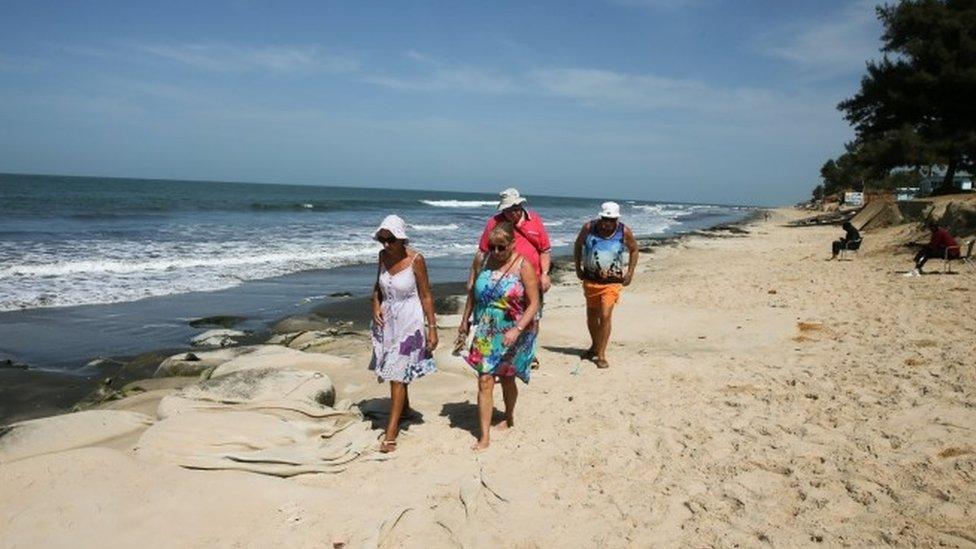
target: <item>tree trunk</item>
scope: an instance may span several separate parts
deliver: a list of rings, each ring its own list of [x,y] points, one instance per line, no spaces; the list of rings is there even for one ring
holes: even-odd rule
[[[955,173],[956,173],[959,161],[959,154],[954,153],[949,157],[947,166],[946,173],[940,188],[938,194],[951,194],[956,192],[954,181]]]

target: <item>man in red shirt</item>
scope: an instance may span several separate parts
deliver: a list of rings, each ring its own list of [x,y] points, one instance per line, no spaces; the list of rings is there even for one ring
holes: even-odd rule
[[[960,255],[960,248],[957,242],[946,229],[939,226],[937,222],[932,221],[928,225],[931,235],[930,242],[916,254],[914,259],[915,263],[915,268],[904,275],[911,277],[922,275],[922,268],[928,259],[935,257],[939,258],[958,259]]]
[[[537,318],[541,318],[543,294],[551,288],[551,280],[549,274],[551,262],[551,247],[549,238],[541,217],[535,212],[525,208],[526,199],[514,188],[508,188],[501,192],[498,213],[489,219],[480,238],[479,249],[473,260],[467,285],[469,291],[473,286],[476,278],[483,265],[489,249],[489,234],[498,223],[506,222],[513,223],[515,239],[515,250],[533,266],[539,279],[540,299],[540,306]],[[538,367],[538,358],[533,358],[533,368]],[[540,322],[534,322],[534,329],[538,332]]]
[[[518,189],[510,188],[501,192],[498,213],[489,219],[481,236],[479,244],[479,250],[473,261],[468,283],[470,288],[488,252],[488,235],[498,223],[508,221],[514,225],[516,251],[533,265],[539,278],[541,291],[546,292],[551,286],[549,271],[551,260],[551,248],[550,241],[542,220],[537,213],[525,208],[526,199],[520,195]]]

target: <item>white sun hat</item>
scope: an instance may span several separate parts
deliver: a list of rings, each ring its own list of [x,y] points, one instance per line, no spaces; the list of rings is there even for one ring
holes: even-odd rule
[[[508,188],[499,193],[500,197],[500,201],[497,210],[501,211],[513,206],[522,204],[526,202],[526,199],[520,195],[519,191],[515,188]]]
[[[396,238],[400,240],[408,240],[406,232],[406,224],[402,218],[394,214],[392,214],[385,217],[382,221],[378,229],[374,233],[374,239],[378,239],[379,232],[384,229],[388,231]]]
[[[605,218],[609,218],[616,219],[620,217],[620,206],[616,202],[608,201],[601,204],[600,217]]]

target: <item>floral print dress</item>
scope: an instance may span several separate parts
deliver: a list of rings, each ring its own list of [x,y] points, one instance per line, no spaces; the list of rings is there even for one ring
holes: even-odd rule
[[[529,382],[536,335],[533,324],[526,327],[511,347],[505,347],[503,341],[504,333],[515,326],[524,313],[528,305],[526,291],[519,274],[522,259],[518,259],[516,265],[506,273],[484,267],[475,281],[474,292],[475,299],[474,318],[476,325],[470,350],[465,359],[479,374],[492,375],[503,377],[518,376],[525,384]]]
[[[372,325],[373,356],[369,369],[374,370],[380,381],[392,381],[408,383],[426,374],[436,371],[433,358],[427,347],[423,310],[419,297],[413,266],[413,262],[419,254],[415,254],[409,265],[401,271],[391,275],[382,265],[378,280],[383,299],[381,306],[384,322],[382,326]]]

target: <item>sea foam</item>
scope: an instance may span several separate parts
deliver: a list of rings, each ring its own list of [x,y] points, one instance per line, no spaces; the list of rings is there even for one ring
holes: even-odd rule
[[[450,208],[480,208],[497,205],[497,201],[458,200],[429,200],[423,199],[419,202],[435,207]]]

